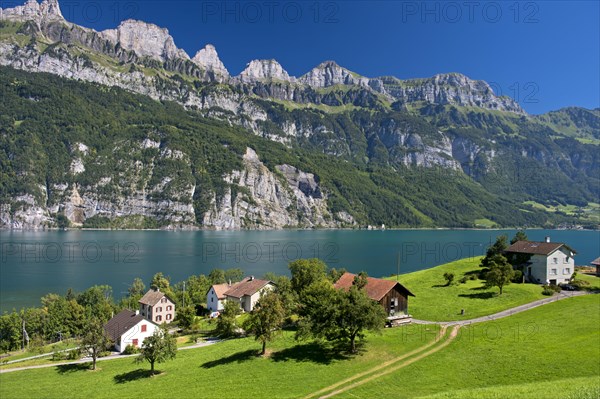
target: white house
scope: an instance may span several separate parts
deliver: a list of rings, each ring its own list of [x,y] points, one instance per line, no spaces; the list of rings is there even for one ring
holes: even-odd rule
[[[545,284],[561,284],[570,282],[575,266],[574,259],[575,251],[563,243],[556,243],[550,242],[550,238],[547,236],[544,242],[524,241],[519,241],[508,247],[505,251],[507,257],[520,254],[525,254],[530,255],[530,259],[524,265],[524,276],[531,282]]]
[[[105,324],[104,329],[108,335],[114,342],[115,349],[121,353],[124,351],[127,345],[131,345],[140,348],[145,338],[151,336],[159,326],[139,315],[139,311],[133,311],[126,309],[116,315]]]
[[[252,311],[261,294],[267,290],[275,289],[275,285],[272,281],[257,279],[253,276],[245,278],[240,282],[231,285],[227,284],[212,285],[207,294],[207,308],[212,311],[219,311],[223,309],[225,299],[239,303],[242,309],[247,312]]]
[[[225,298],[226,300],[225,292],[230,289],[232,285],[224,283],[226,284],[217,284],[211,286],[207,293],[207,306],[208,310],[212,312],[219,311],[223,310],[224,304]]]

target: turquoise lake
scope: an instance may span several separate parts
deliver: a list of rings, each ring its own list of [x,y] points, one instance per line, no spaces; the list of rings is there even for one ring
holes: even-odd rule
[[[401,273],[424,269],[461,258],[483,255],[487,247],[500,234],[514,235],[515,230],[388,230],[384,231],[322,230],[284,230],[280,231],[240,231],[229,232],[208,231],[186,232],[150,231],[0,231],[0,311],[9,311],[14,308],[39,305],[41,296],[49,292],[64,294],[69,287],[79,291],[97,284],[112,285],[114,298],[121,298],[135,277],[141,277],[147,284],[154,273],[161,271],[171,277],[172,283],[182,280],[193,274],[208,274],[212,268],[242,268],[247,275],[261,276],[268,271],[288,275],[287,263],[298,258],[320,257],[331,267],[344,268],[353,272],[366,271],[370,276],[379,277],[395,274],[399,265]],[[550,235],[552,242],[565,242],[577,251],[576,265],[585,265],[600,255],[600,231],[545,230],[528,230],[527,234],[530,240],[541,240]]]

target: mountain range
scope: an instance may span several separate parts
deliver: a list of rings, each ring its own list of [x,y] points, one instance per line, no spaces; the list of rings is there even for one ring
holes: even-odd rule
[[[495,95],[489,84],[457,73],[439,74],[429,78],[402,80],[391,76],[367,78],[327,60],[300,77],[293,77],[275,60],[252,60],[238,76],[231,76],[210,43],[191,57],[177,46],[167,30],[141,21],[125,20],[117,28],[99,32],[64,20],[57,0],[29,0],[24,6],[0,10],[0,81],[3,100],[0,106],[0,228],[37,228],[71,226],[118,228],[213,228],[218,229],[308,227],[352,227],[383,224],[394,227],[560,226],[597,228],[600,185],[600,109],[567,108],[541,115],[529,115],[512,98]]]

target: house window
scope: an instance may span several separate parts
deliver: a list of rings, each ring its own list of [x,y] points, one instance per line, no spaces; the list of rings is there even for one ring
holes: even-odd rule
[[[156,320],[157,322],[162,321],[162,316],[158,315],[160,316],[156,316]]]
[[[158,307],[156,310],[156,312],[162,312],[162,307]]]
[[[570,268],[564,268],[563,270],[563,274],[566,275],[572,274],[570,272]]]
[[[553,263],[556,264],[558,264],[558,258],[554,257],[553,259]]]
[[[138,346],[138,339],[133,339],[132,341],[132,345],[136,347]]]
[[[141,326],[141,332],[145,332],[147,331],[147,327],[145,324]]]
[[[172,310],[172,306],[170,305],[168,306],[167,307],[167,311],[171,311]]]
[[[166,298],[163,297],[161,300],[161,303],[166,303]]]
[[[211,297],[211,303],[215,302],[214,301],[214,297]]]
[[[551,269],[551,273],[549,274],[553,275],[556,275],[557,273],[557,269]]]
[[[564,258],[563,259],[563,263],[567,264],[568,262],[569,264],[569,258],[568,256]]]
[[[166,316],[166,320],[171,320],[171,314],[167,314]]]

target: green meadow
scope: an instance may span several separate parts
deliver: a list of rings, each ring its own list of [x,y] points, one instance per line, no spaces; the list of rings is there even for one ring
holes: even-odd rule
[[[408,398],[433,396],[439,398],[599,398],[600,391],[600,295],[588,295],[561,300],[495,321],[476,324],[462,328],[458,337],[444,349],[409,366],[339,395],[340,398],[362,398],[383,397]]]
[[[465,276],[476,276],[481,269],[479,265],[481,257],[463,259],[432,268],[399,276],[399,281],[411,291],[416,297],[409,297],[409,312],[414,318],[423,320],[440,321],[465,320],[492,314],[543,298],[541,286],[532,284],[511,284],[504,287],[503,295],[498,295],[498,288],[485,289],[483,280],[477,278],[473,280],[467,279],[466,283],[462,284],[458,281]],[[455,273],[455,279],[452,285],[447,286],[443,276],[447,272]],[[463,308],[465,313],[461,315]]]

